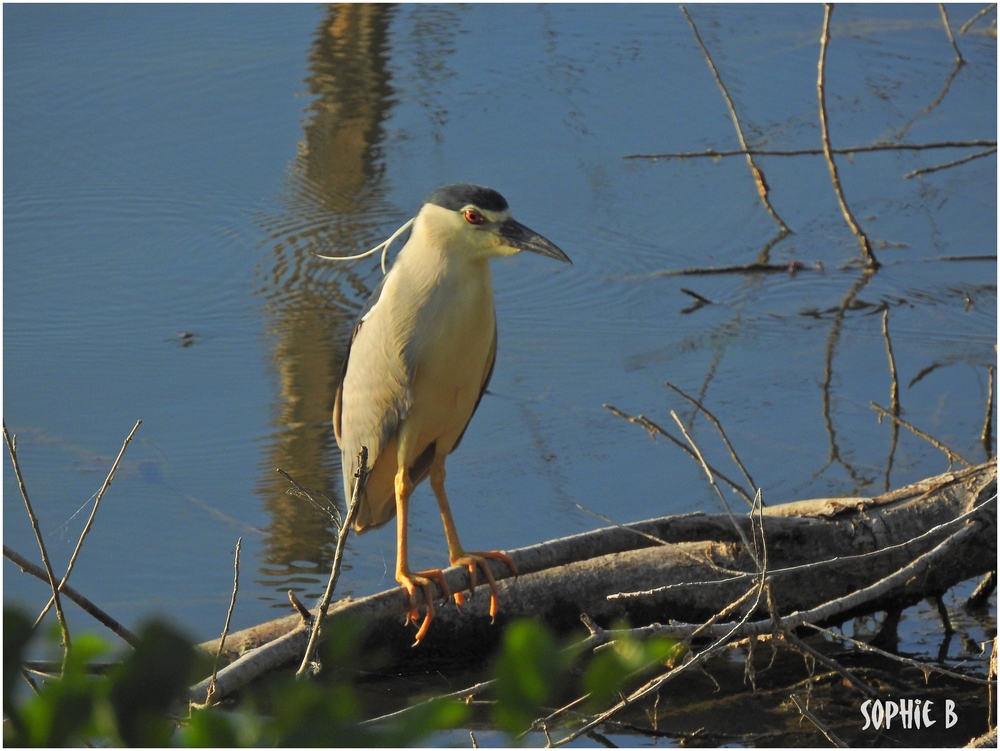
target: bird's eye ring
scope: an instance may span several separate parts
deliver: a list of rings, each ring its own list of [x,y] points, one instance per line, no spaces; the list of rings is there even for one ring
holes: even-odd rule
[[[467,222],[471,224],[479,224],[484,221],[484,217],[477,211],[473,209],[469,209],[464,212],[464,216]]]

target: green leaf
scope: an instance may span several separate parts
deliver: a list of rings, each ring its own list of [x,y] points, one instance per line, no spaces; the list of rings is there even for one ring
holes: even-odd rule
[[[639,640],[626,635],[616,638],[610,647],[597,652],[587,667],[583,677],[583,687],[585,692],[590,694],[589,703],[592,709],[604,704],[622,690],[630,680],[650,672],[653,668],[662,666],[682,653],[684,648],[677,640],[661,637]]]
[[[497,726],[511,734],[517,734],[528,728],[533,720],[540,716],[542,707],[556,693],[565,672],[565,667],[553,638],[543,626],[532,620],[521,620],[511,624],[505,633],[502,651],[496,666],[496,684],[495,689],[497,700],[493,714]]]
[[[236,747],[242,745],[232,716],[226,713],[210,709],[195,711],[188,724],[179,731],[178,738],[183,747]]]
[[[3,714],[9,720],[13,734],[11,743],[22,737],[25,730],[22,718],[13,703],[14,688],[19,678],[25,652],[32,635],[31,623],[23,612],[5,607],[3,625],[4,652],[3,661]],[[5,728],[5,745],[8,740]]]
[[[122,741],[128,746],[164,746],[169,740],[173,727],[166,714],[174,702],[186,699],[187,691],[196,659],[193,648],[186,638],[166,624],[154,621],[145,626],[139,634],[139,643],[134,652],[110,674],[111,685],[110,696]]]

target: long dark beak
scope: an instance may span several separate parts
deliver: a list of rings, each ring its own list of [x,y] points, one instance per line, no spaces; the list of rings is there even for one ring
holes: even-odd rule
[[[513,219],[508,219],[499,226],[499,233],[506,245],[535,253],[569,263],[573,263],[568,256],[556,245],[542,236]]]

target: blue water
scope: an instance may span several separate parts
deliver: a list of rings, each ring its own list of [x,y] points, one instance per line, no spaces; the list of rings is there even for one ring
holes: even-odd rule
[[[768,503],[884,490],[891,433],[868,404],[888,406],[890,382],[880,308],[887,306],[905,418],[973,461],[981,461],[988,365],[996,363],[996,261],[941,262],[943,256],[996,255],[996,156],[912,180],[902,175],[976,150],[894,151],[837,158],[845,193],[885,266],[862,287],[831,346],[837,308],[864,274],[847,263],[859,250],[841,216],[822,157],[760,157],[776,210],[795,233],[773,246],[769,260],[823,265],[797,274],[664,276],[659,271],[753,262],[778,229],[760,204],[744,160],[623,160],[625,154],[738,147],[721,95],[681,13],[671,5],[425,5],[330,8],[298,5],[4,5],[4,412],[56,569],[64,568],[111,462],[137,419],[143,421],[104,500],[70,583],[129,626],[154,613],[167,613],[201,640],[220,631],[230,596],[234,543],[244,537],[236,629],[285,613],[290,587],[305,601],[323,591],[334,535],[326,515],[291,495],[275,467],[340,501],[339,457],[328,420],[338,369],[353,318],[380,276],[375,259],[339,266],[310,255],[365,251],[410,218],[431,188],[456,180],[487,184],[504,193],[518,219],[556,242],[574,261],[572,268],[533,255],[494,264],[500,343],[493,383],[449,468],[449,491],[462,540],[469,549],[517,547],[603,525],[577,503],[620,522],[720,506],[697,463],[601,406],[646,415],[676,435],[673,408],[714,465],[739,480],[713,426],[663,384],[668,380],[703,400],[721,421]],[[841,147],[894,139],[915,142],[996,138],[996,43],[976,30],[957,39],[967,62],[932,109],[954,67],[936,6],[837,6],[827,72],[832,141]],[[821,6],[690,7],[739,112],[749,143],[765,149],[819,146],[815,85]],[[341,592],[363,595],[393,585],[394,531],[391,526],[351,541]],[[430,489],[420,488],[410,524],[415,567],[445,564],[446,547]],[[941,453],[904,431],[893,456],[889,484],[894,487],[947,469]],[[4,542],[31,559],[39,557],[8,460],[4,465]],[[46,588],[5,563],[5,601],[40,609]],[[684,287],[714,302],[695,311]],[[976,10],[950,5],[956,27]],[[73,627],[90,625],[72,609]]]

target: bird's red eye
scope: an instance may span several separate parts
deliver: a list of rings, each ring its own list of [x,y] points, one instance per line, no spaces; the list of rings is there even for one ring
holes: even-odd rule
[[[477,211],[473,209],[469,209],[464,212],[464,216],[467,222],[471,224],[479,224],[484,221],[484,217]]]

